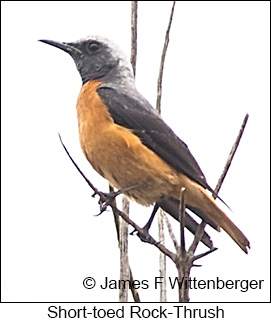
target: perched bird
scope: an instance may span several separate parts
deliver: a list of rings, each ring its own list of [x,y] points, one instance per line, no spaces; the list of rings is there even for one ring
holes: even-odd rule
[[[83,84],[77,102],[77,110],[80,144],[87,159],[94,169],[102,176],[109,181],[111,185],[120,190],[129,188],[125,194],[140,204],[147,206],[155,204],[162,207],[178,220],[178,203],[181,187],[186,188],[185,197],[186,207],[194,212],[217,230],[223,228],[245,253],[250,245],[248,239],[216,204],[207,191],[213,192],[198,164],[185,144],[162,119],[145,98],[137,91],[131,66],[124,54],[114,43],[105,38],[98,36],[93,36],[74,42],[65,43],[48,40],[40,40],[43,42],[61,49],[71,55],[81,76]],[[186,216],[186,226],[194,233],[197,225],[190,216]],[[210,244],[209,237],[205,236],[206,245]]]

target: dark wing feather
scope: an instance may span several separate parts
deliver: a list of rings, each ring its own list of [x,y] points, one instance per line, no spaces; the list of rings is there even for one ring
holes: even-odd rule
[[[119,88],[110,85],[101,85],[98,89],[98,93],[102,100],[106,105],[115,123],[130,129],[136,134],[147,147],[153,151],[174,168],[213,193],[212,188],[208,185],[201,169],[189,150],[186,144],[181,140],[177,136],[165,122],[161,118],[152,107],[149,102],[140,95],[135,89],[129,92],[125,89]]]

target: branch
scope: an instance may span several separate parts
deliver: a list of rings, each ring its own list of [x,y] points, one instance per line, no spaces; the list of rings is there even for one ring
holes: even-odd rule
[[[130,270],[130,280],[132,288],[131,289],[132,295],[135,302],[141,302],[139,295],[139,294],[136,288],[133,287],[133,284],[134,280],[132,272],[130,267],[129,266]]]
[[[203,236],[206,225],[206,224],[202,219],[202,221],[197,228],[193,241],[190,247],[189,246],[188,253],[190,254],[194,254],[197,247]]]
[[[157,83],[157,93],[156,110],[161,114],[161,105],[162,89],[163,73],[165,61],[166,54],[169,42],[169,36],[174,13],[175,1],[173,3],[169,20],[168,26],[165,37],[163,50],[162,52],[160,66]],[[164,237],[164,233],[163,218],[167,218],[163,210],[159,208],[158,219],[159,241],[165,243]],[[160,252],[160,267],[159,265],[160,276],[166,278],[166,259],[164,254]],[[166,279],[163,279],[163,283],[160,287],[160,302],[166,302]]]
[[[131,1],[132,5],[131,20],[131,56],[130,60],[134,73],[134,77],[136,74],[136,70],[137,52],[137,21],[138,5],[138,1]]]
[[[160,302],[166,302],[167,300],[166,287],[166,258],[164,254],[160,252],[159,257],[159,271],[160,277],[163,277],[162,283],[160,287]],[[159,207],[158,214],[158,237],[161,244],[165,245],[164,225],[164,219],[166,219],[165,211],[160,208]]]
[[[181,189],[179,207],[179,214],[180,232],[180,252],[185,253],[186,249],[185,248],[185,236],[184,232],[185,224],[185,189],[183,186]]]
[[[62,145],[68,156],[78,171],[85,180],[87,183],[91,188],[94,192],[94,195],[99,194],[99,192],[96,188],[88,179],[81,170],[71,156],[68,151],[62,140],[61,135],[58,133],[59,138]],[[104,196],[100,198],[104,198],[105,200],[105,196]]]
[[[245,129],[249,116],[247,113],[246,115],[241,126],[239,133],[233,146],[232,147],[231,151],[228,158],[222,173],[219,179],[214,191],[215,193],[215,195],[217,195],[221,187],[228,172],[228,171],[240,142]]]
[[[239,145],[246,126],[248,119],[249,115],[247,113],[246,115],[241,126],[239,133],[233,145],[230,153],[222,173],[215,188],[213,195],[214,198],[216,198],[227,174],[237,149]],[[191,252],[193,255],[199,243],[204,232],[204,231],[206,224],[204,221],[202,221],[195,234],[193,242],[189,249],[190,254]]]
[[[158,79],[157,86],[157,94],[156,109],[160,114],[161,112],[161,104],[162,88],[163,72],[164,68],[165,60],[166,55],[169,42],[169,36],[172,23],[173,19],[175,5],[176,1],[173,1],[172,10],[171,8],[171,13],[168,26],[165,37],[164,45],[162,53],[160,66]]]
[[[131,268],[129,264],[128,251],[128,223],[122,219],[119,219],[120,229],[120,237],[119,241],[120,249],[120,280],[126,281],[130,279],[131,285],[131,291],[135,301],[137,302],[140,301],[139,295],[134,287],[133,282],[133,277]],[[131,62],[133,70],[135,75],[136,68],[137,52],[137,1],[131,1],[131,54]],[[127,197],[124,195],[122,198],[122,209],[125,214],[129,217],[129,209],[130,203]],[[124,287],[124,289],[120,290],[119,297],[120,302],[128,302],[128,287]],[[116,218],[119,218],[119,215],[116,215]],[[113,211],[114,215],[117,213]]]
[[[130,280],[130,275],[131,269],[129,264],[128,253],[128,225],[126,221],[125,221],[121,218],[119,218],[119,234],[120,240],[119,238],[120,258],[120,281],[125,281]],[[128,286],[127,288],[125,284],[124,287],[119,289],[119,302],[127,302],[128,300]],[[128,200],[123,200],[124,203]],[[132,283],[131,287],[131,289],[133,285]]]
[[[165,216],[165,220],[167,227],[168,232],[171,238],[171,240],[172,240],[176,251],[178,250],[179,246],[177,239],[174,234],[173,231],[171,224],[169,221],[167,216]]]
[[[177,250],[177,258],[176,263],[175,263],[178,271],[178,275],[179,281],[183,281],[183,279],[189,279],[191,266],[190,265],[188,256],[185,247],[185,230],[184,232],[185,224],[185,188],[183,187],[182,186],[180,195],[179,212],[180,234],[180,246]],[[180,289],[179,287],[179,302],[188,302],[189,300],[189,293],[188,295],[189,290],[185,284],[182,284]]]

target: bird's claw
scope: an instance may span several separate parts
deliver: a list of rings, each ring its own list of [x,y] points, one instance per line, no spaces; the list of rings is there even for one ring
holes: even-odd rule
[[[149,231],[149,227],[148,229],[145,225],[143,228],[139,228],[139,230],[134,229],[130,234],[131,235],[135,235],[133,234],[137,232],[137,236],[139,237],[141,241],[147,243],[151,244],[155,244],[155,240],[150,236]]]
[[[99,202],[100,208],[100,212],[97,216],[101,214],[106,210],[108,206],[112,204],[117,196],[121,194],[125,193],[129,191],[137,188],[145,184],[140,183],[142,184],[137,184],[129,187],[107,193],[99,192],[94,192],[91,197],[95,197],[98,193],[100,197]]]
[[[155,244],[155,240],[151,237],[148,231],[149,230],[144,229],[144,227],[139,231],[137,232],[137,236],[139,237],[141,241],[147,243],[151,244]]]

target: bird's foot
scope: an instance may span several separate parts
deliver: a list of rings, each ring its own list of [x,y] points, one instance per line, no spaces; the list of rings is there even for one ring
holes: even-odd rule
[[[132,236],[136,231],[138,236],[142,242],[146,242],[152,244],[154,244],[155,243],[153,238],[150,236],[149,231],[150,228],[153,221],[155,215],[158,209],[159,208],[157,204],[155,204],[154,208],[150,217],[147,223],[139,230],[133,230],[131,234]]]
[[[139,237],[141,241],[147,243],[151,244],[155,244],[155,240],[150,236],[149,231],[149,227],[148,227],[145,225],[144,227],[137,229],[139,230],[134,230],[129,234],[133,235],[136,231],[137,232],[137,236]]]
[[[156,203],[155,205],[152,212],[150,217],[149,219],[142,229],[142,232],[140,233],[138,232],[137,234],[143,242],[144,239],[144,236],[150,235],[149,234],[148,232],[150,228],[156,213],[157,213],[157,211],[159,207]],[[138,230],[133,230],[131,234],[132,235]]]
[[[99,196],[100,196],[99,202],[100,208],[100,212],[98,215],[102,214],[107,208],[108,206],[112,205],[112,204],[117,196],[121,194],[125,194],[127,192],[137,188],[145,184],[138,184],[125,188],[115,191],[110,192],[108,193],[100,192]],[[99,193],[95,193],[91,196],[93,197]]]

